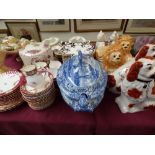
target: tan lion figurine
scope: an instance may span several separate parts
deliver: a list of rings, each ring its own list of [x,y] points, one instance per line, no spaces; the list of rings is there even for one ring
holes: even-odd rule
[[[134,38],[129,35],[122,35],[117,38],[119,39],[117,39],[115,44],[120,44],[121,47],[124,52],[124,53],[128,55],[129,59],[132,57],[131,52],[132,49],[134,44]]]
[[[102,62],[105,68],[105,69],[108,73],[112,73],[113,72],[118,68],[128,61],[128,57],[125,55],[124,54],[122,49],[121,46],[118,45],[118,44],[115,44],[111,45],[105,48],[104,49],[102,57]]]

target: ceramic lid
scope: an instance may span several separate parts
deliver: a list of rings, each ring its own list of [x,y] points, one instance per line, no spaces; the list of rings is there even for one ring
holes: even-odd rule
[[[86,88],[86,87],[94,85],[98,79],[99,79],[100,75],[99,69],[101,69],[101,67],[97,61],[95,60],[90,56],[83,55],[81,51],[80,51],[78,55],[73,57],[66,62],[63,69],[64,69],[64,75],[68,82],[75,86],[79,87],[83,87]]]
[[[36,62],[35,65],[37,68],[38,69],[47,67],[47,63],[45,62]]]
[[[19,85],[20,84],[21,74],[19,72],[15,71],[10,71],[0,74],[0,82],[1,80],[0,85],[0,96],[3,95],[5,95],[11,92],[16,89]]]
[[[45,47],[53,46],[59,43],[60,39],[56,37],[53,37],[46,39],[41,42],[43,43]]]
[[[84,37],[80,36],[74,36],[70,38],[69,41],[69,42],[73,43],[78,42],[86,42],[86,39]]]
[[[26,65],[28,66],[24,66],[21,70],[25,72],[29,72],[35,70],[36,68],[36,66],[34,65]]]
[[[20,54],[23,54],[29,56],[35,55],[39,55],[42,54],[48,50],[46,47],[44,47],[42,43],[35,42],[27,45],[26,46],[22,51],[21,49]]]
[[[65,42],[63,46],[63,51],[61,51],[65,54],[73,55],[77,55],[80,50],[83,54],[92,54],[94,51],[95,47],[91,44],[88,42],[79,43],[75,43]]]

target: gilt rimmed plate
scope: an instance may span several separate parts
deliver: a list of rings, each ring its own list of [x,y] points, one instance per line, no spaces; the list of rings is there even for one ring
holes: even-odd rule
[[[20,81],[22,74],[17,71],[10,71],[0,74],[0,82],[1,80],[0,85],[0,96],[6,95],[12,92],[19,86],[20,82]]]
[[[37,82],[35,87],[35,82],[33,87],[26,84],[22,86],[21,87],[21,92],[25,94],[33,94],[37,95],[41,94],[45,91],[46,91],[47,88],[53,84],[53,75],[49,72],[45,70],[41,70],[43,71],[38,71],[38,74],[42,75],[44,79],[44,81],[40,81],[40,82],[41,83],[38,87]]]

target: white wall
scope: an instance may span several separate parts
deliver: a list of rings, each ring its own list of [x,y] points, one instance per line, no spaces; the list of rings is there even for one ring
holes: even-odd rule
[[[71,32],[54,32],[56,33],[52,32],[41,32],[40,35],[42,40],[46,38],[53,37],[54,37],[54,36],[59,38],[63,41],[67,41],[70,37],[77,35],[80,35],[84,37],[88,40],[90,40],[95,41],[96,39],[96,35],[97,37],[98,32],[94,32],[80,33],[75,33],[74,30],[74,22],[75,21],[71,20]],[[0,20],[0,29],[7,29],[5,25],[3,20]],[[108,35],[112,32],[104,32]],[[123,32],[119,32],[120,34]]]

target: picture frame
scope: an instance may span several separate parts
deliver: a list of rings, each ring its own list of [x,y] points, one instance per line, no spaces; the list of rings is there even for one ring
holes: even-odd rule
[[[32,39],[37,41],[40,42],[40,34],[38,30],[38,26],[36,22],[5,22],[7,27],[9,31],[9,34],[13,35],[14,37],[19,38],[19,39],[23,37],[24,38],[31,40]]]
[[[133,34],[155,34],[155,19],[128,19],[126,22],[124,31],[123,31],[124,33]]]
[[[77,32],[97,32],[101,30],[104,31],[112,31],[116,30],[117,31],[121,31],[123,27],[124,21],[123,19],[75,19],[74,22],[74,31]]]
[[[2,21],[7,22],[36,22],[36,19],[5,19]]]
[[[0,29],[0,40],[7,36],[8,36],[8,30],[4,29]]]
[[[37,19],[38,24],[40,32],[69,32],[71,31],[70,20],[68,19]]]

